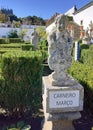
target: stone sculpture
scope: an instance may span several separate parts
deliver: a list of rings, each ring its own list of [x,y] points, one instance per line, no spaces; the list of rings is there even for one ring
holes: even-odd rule
[[[31,43],[34,47],[34,50],[37,50],[38,48],[38,35],[35,29],[34,30],[31,35]]]
[[[51,130],[75,130],[73,125],[72,122],[73,120],[78,119],[82,116],[81,115],[79,111],[83,110],[83,104],[84,90],[82,86],[80,84],[67,74],[67,70],[70,66],[72,61],[71,55],[72,49],[72,40],[69,33],[67,29],[67,26],[69,22],[67,16],[63,15],[60,15],[56,17],[55,22],[56,28],[51,31],[48,36],[48,42],[49,46],[48,49],[49,54],[48,63],[50,68],[55,71],[51,74],[52,75],[42,77],[42,88],[43,106],[44,114],[45,118],[44,123],[42,127],[42,130]]]
[[[72,53],[72,37],[71,39],[70,34],[67,29],[68,21],[69,23],[67,16],[63,15],[58,15],[55,20],[56,29],[51,31],[48,36],[48,42],[49,46],[48,51],[49,54],[48,63],[51,70],[55,70],[54,71],[51,76],[53,81],[52,80],[53,85],[60,85],[65,84],[65,80],[67,83],[67,81],[69,77],[66,71],[67,71],[67,69],[71,66],[72,60],[71,51]]]

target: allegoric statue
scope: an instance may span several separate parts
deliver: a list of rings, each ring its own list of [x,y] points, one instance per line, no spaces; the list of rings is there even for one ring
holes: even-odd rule
[[[58,15],[55,20],[55,22],[56,28],[49,33],[48,38],[48,42],[49,46],[48,51],[49,54],[48,63],[51,70],[54,70],[53,74],[52,72],[53,84],[56,85],[60,85],[65,84],[65,81],[67,81],[69,77],[66,71],[67,71],[67,69],[71,66],[72,60],[71,51],[72,53],[72,37],[71,39],[70,34],[67,29],[68,21],[69,23],[67,16],[63,15]]]

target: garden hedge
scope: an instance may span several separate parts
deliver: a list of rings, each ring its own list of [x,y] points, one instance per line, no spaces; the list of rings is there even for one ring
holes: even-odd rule
[[[21,38],[9,38],[9,43],[20,43],[22,41]]]
[[[70,74],[83,85],[85,93],[84,100],[85,109],[86,108],[91,110],[92,113],[93,111],[93,48],[92,50],[93,46],[93,45],[86,45],[82,44],[81,47],[81,53],[80,62],[73,62],[71,68],[68,70],[69,74]]]
[[[42,75],[42,69],[43,71],[42,62],[42,56],[41,52],[37,51],[33,52],[27,51],[12,51],[14,52],[9,52],[4,54],[1,61],[1,68],[2,72],[1,76],[4,78],[1,80],[0,91],[0,106],[6,110],[8,110],[11,114],[19,112],[23,112],[27,110],[38,110],[41,104],[41,99],[42,81],[41,83]]]
[[[0,44],[4,44],[13,43],[18,43],[22,42],[21,38],[0,38]]]
[[[9,43],[9,39],[7,38],[0,38],[0,44],[8,44]]]
[[[30,44],[26,44],[22,45],[22,50],[34,50],[34,46]]]

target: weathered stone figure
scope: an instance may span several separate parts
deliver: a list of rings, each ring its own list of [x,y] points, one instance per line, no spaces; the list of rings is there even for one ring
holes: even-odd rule
[[[48,36],[48,40],[49,48],[48,46],[49,57],[48,62],[50,69],[54,70],[54,71],[51,75],[42,77],[42,88],[43,106],[45,118],[44,124],[42,128],[42,130],[75,130],[73,125],[72,122],[73,120],[78,119],[81,117],[80,113],[79,111],[83,110],[83,104],[84,90],[82,86],[80,84],[67,74],[67,70],[70,66],[72,61],[71,55],[72,49],[72,40],[69,33],[67,29],[68,21],[69,23],[67,16],[63,15],[60,15],[56,17],[55,22],[56,28],[51,31]]]
[[[34,49],[37,50],[38,48],[38,35],[35,29],[34,29],[33,33],[31,35],[31,44],[34,45]]]
[[[53,81],[52,82],[53,85],[60,85],[65,84],[65,81],[67,81],[69,77],[66,71],[67,71],[67,70],[70,66],[72,62],[71,54],[72,48],[72,40],[69,33],[67,29],[68,21],[68,20],[67,16],[63,15],[58,15],[60,16],[57,16],[55,20],[56,28],[55,30],[51,31],[49,35],[48,34],[48,38],[49,50],[48,48],[49,56],[48,63],[51,70],[55,70],[54,71],[52,74]]]

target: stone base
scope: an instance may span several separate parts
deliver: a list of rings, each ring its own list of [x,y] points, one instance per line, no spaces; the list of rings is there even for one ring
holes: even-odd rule
[[[83,110],[83,105],[84,91],[83,87],[73,79],[71,79],[71,83],[73,80],[73,84],[71,85],[72,84],[68,85],[54,86],[53,87],[51,79],[52,80],[51,78],[50,80],[50,76],[46,76],[44,77],[43,78],[42,92],[43,104],[44,114],[47,113],[54,114],[59,113],[60,116],[61,113],[70,112],[78,112]],[[64,104],[61,105],[59,103],[59,105],[55,102],[60,101],[60,102],[64,100],[63,99],[66,101],[70,101],[68,100],[72,101],[73,99],[73,104],[71,106],[69,105],[64,106]],[[70,98],[69,95],[67,98],[63,96],[66,92],[68,96],[69,94],[70,96],[73,92],[75,96]],[[53,96],[56,95],[56,97]],[[58,94],[58,98],[57,96]],[[58,106],[60,105],[60,107]],[[68,84],[68,81],[67,82]]]
[[[44,125],[42,130],[76,130],[74,128],[71,120],[59,120],[57,121],[46,121]]]
[[[51,77],[47,76],[46,76],[44,77],[43,78],[42,94],[43,100],[43,108],[44,112],[45,120],[42,130],[74,130],[74,128],[72,122],[72,121],[80,118],[81,116],[80,112],[78,112],[83,110],[83,103],[84,91],[83,87],[72,78],[67,81],[65,85],[57,86],[59,85],[54,86],[52,83],[52,81]],[[60,101],[70,101],[68,100],[72,101],[72,105],[66,105]],[[72,94],[74,95],[72,97],[68,97]],[[68,94],[69,96],[66,96],[65,94]],[[60,102],[61,102],[61,104],[57,104]],[[69,83],[70,81],[70,85]],[[58,97],[57,95],[58,93]],[[64,104],[65,106],[64,108]]]

